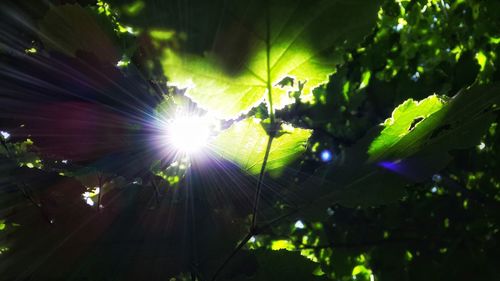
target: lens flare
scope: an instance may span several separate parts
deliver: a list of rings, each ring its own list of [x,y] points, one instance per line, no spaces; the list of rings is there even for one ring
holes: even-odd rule
[[[210,134],[210,123],[207,119],[200,116],[179,116],[166,123],[166,135],[165,135],[167,143],[172,146],[176,150],[188,154],[192,154],[198,152],[207,145]]]
[[[329,150],[323,150],[320,155],[322,161],[325,162],[330,162],[333,158],[332,152]]]

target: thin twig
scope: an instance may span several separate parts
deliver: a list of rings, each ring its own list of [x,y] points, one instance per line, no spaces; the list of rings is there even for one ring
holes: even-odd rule
[[[264,175],[265,175],[265,170],[268,158],[270,153],[272,142],[274,137],[274,133],[271,133],[271,134],[268,139],[267,145],[261,169],[258,180],[257,185],[252,213],[251,228],[250,227],[251,232],[256,227],[258,210],[260,198]]]
[[[271,221],[260,227],[255,227],[249,231],[249,232],[233,251],[226,259],[223,263],[218,269],[211,280],[215,281],[218,276],[224,268],[229,262],[245,244],[249,241],[251,237],[260,233],[261,231],[266,229],[278,222],[296,213],[300,209],[296,209],[275,219]]]
[[[45,220],[51,224],[53,224],[53,219],[52,219],[47,215],[42,207],[42,206],[41,202],[36,202],[31,193],[31,191],[28,185],[23,181],[21,181],[21,183],[22,187],[16,184],[15,185],[20,192],[22,193],[25,198],[29,201],[38,209],[39,209],[42,216]],[[7,154],[7,158],[13,161],[15,161],[13,153],[8,146],[6,142],[3,138],[0,138],[0,140],[2,145],[5,149]],[[17,169],[21,169],[18,166]]]
[[[28,186],[23,182],[22,183],[23,187],[19,187],[19,188],[23,194],[23,196],[27,199],[34,205],[38,208],[42,208],[42,204],[40,202],[36,202],[32,196]]]
[[[219,267],[214,274],[211,280],[211,281],[215,281],[225,267],[239,251],[250,239],[253,235],[253,233],[251,230],[230,254]]]
[[[252,213],[251,226],[249,232],[230,254],[216,271],[211,280],[215,281],[224,268],[231,260],[243,247],[255,233],[259,231],[256,227],[259,204],[262,186],[265,173],[266,166],[270,152],[272,143],[276,133],[276,123],[273,105],[272,92],[271,70],[270,59],[271,43],[270,32],[271,28],[270,23],[270,8],[267,4],[266,15],[266,27],[267,31],[266,36],[266,60],[267,82],[267,91],[269,107],[270,128],[269,132],[269,136],[263,161],[258,180],[254,201]]]
[[[267,29],[266,36],[266,58],[267,86],[266,84],[269,106],[269,113],[271,128],[275,123],[275,117],[273,105],[272,91],[271,70],[271,36],[270,38],[271,32],[270,10],[269,3],[266,7],[266,31]]]
[[[0,137],[0,141],[1,143],[4,147],[7,153],[7,155],[10,159],[11,156],[11,153],[9,147],[8,147],[6,142],[5,141],[2,137]]]
[[[40,212],[42,216],[49,224],[53,224],[54,222],[53,218],[50,217],[46,212],[42,206],[42,204],[40,201],[38,202],[34,199],[31,193],[32,193],[29,187],[26,183],[22,182],[23,187],[16,185],[26,199],[30,201]]]
[[[267,90],[269,106],[270,125],[269,136],[265,153],[261,169],[259,176],[254,200],[254,204],[252,212],[252,216],[250,232],[252,233],[256,225],[256,220],[257,216],[261,190],[267,162],[269,156],[272,143],[273,139],[275,135],[275,118],[273,106],[272,93],[271,77],[270,54],[270,43],[271,45],[270,36],[270,32],[271,28],[270,23],[270,14],[269,5],[267,5],[266,10],[266,52]]]
[[[266,165],[270,152],[271,146],[274,136],[274,129],[269,136],[266,149],[264,158],[258,180],[257,185],[252,213],[251,227],[248,234],[244,238],[236,247],[221,265],[217,270],[211,280],[215,281],[218,276],[230,261],[248,241],[248,240],[260,230],[256,228],[258,210],[263,180],[265,173],[265,169]]]
[[[157,205],[159,205],[160,201],[160,196],[158,187],[155,180],[155,176],[153,175],[151,179],[151,182],[155,193],[155,197]]]
[[[294,209],[288,213],[280,216],[266,223],[266,224],[255,229],[253,235],[255,235],[268,228],[280,221],[291,216],[299,211],[301,209]]]

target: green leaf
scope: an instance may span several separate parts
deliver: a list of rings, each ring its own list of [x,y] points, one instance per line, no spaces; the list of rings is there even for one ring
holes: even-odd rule
[[[370,155],[369,161],[380,160],[392,160],[403,159],[419,153],[425,152],[443,157],[447,157],[450,150],[457,149],[461,149],[470,147],[477,144],[480,138],[487,129],[494,118],[493,113],[494,107],[500,100],[500,85],[498,83],[488,86],[475,86],[462,90],[438,110],[424,119],[412,130],[398,139],[395,143],[390,146],[386,146],[375,154]]]
[[[115,64],[119,59],[119,54],[112,41],[109,35],[105,30],[104,26],[98,21],[93,11],[88,8],[84,8],[76,4],[72,5],[66,4],[67,5],[54,6],[50,9],[40,23],[40,30],[43,35],[41,38],[46,48],[50,50],[54,50],[65,54],[69,56],[75,56],[78,50],[95,55],[100,61]]]
[[[262,166],[269,136],[261,124],[261,120],[256,118],[248,118],[235,123],[229,128],[218,135],[211,145],[213,150],[223,158],[238,164],[242,169],[252,174],[259,174]],[[312,134],[311,130],[299,128],[295,128],[287,124],[282,124],[280,134],[273,139],[268,159],[267,158],[266,170],[275,175],[279,174],[282,168],[296,159],[305,149],[307,141]]]
[[[259,249],[255,251],[250,251],[257,257],[258,266],[256,274],[248,279],[242,278],[237,280],[269,280],[278,281],[282,280],[285,281],[322,280],[329,280],[324,276],[314,276],[313,273],[320,265],[300,255],[300,252],[292,252],[284,250],[276,251],[272,251]]]
[[[444,105],[444,101],[436,95],[432,95],[418,102],[410,98],[394,109],[391,118],[386,119],[383,124],[384,128],[381,133],[371,144],[368,151],[371,160],[377,159],[384,150],[394,145],[413,130],[421,122],[432,114],[441,109]]]
[[[429,180],[432,175],[444,168],[453,159],[449,151],[471,147],[478,144],[481,138],[495,118],[494,110],[500,101],[500,82],[489,86],[476,86],[461,91],[435,112],[423,120],[412,130],[392,144],[377,152],[377,162],[366,160],[372,155],[359,155],[359,151],[366,151],[375,138],[371,132],[362,140],[348,151],[346,156],[347,162],[341,166],[333,166],[319,170],[312,179],[301,186],[296,192],[301,194],[303,200],[308,201],[301,210],[300,215],[316,218],[325,214],[326,208],[336,203],[348,206],[374,206],[396,202],[405,194],[405,185]]]
[[[170,50],[165,51],[162,63],[164,70],[172,85],[187,89],[186,95],[203,108],[224,119],[231,119],[247,112],[267,98],[268,88],[272,88],[273,109],[279,109],[295,101],[289,95],[290,91],[299,91],[299,82],[303,84],[302,99],[307,100],[312,97],[312,90],[328,81],[328,77],[343,60],[341,48],[353,46],[361,40],[370,30],[375,22],[379,1],[367,0],[337,1],[325,0],[303,1],[299,0],[246,1],[230,1],[218,27],[217,35],[210,49],[201,54],[192,54],[177,52]],[[292,86],[282,87],[279,83],[286,78],[291,78],[295,81]]]

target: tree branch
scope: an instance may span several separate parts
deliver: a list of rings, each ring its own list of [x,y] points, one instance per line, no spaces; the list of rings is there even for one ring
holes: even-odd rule
[[[249,240],[253,235],[252,231],[250,231],[236,247],[224,261],[218,269],[217,269],[212,278],[211,281],[215,281],[225,267],[231,260],[241,249]]]
[[[274,136],[274,132],[270,132],[272,133],[269,136],[265,153],[261,169],[258,180],[257,185],[252,213],[250,232],[252,232],[255,227],[256,227],[258,210],[260,198],[264,175],[265,175],[265,170],[267,162],[270,152],[272,143]]]

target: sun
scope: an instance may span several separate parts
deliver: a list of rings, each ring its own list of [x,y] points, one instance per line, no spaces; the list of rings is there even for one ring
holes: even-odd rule
[[[168,145],[176,151],[187,154],[193,154],[201,151],[205,147],[207,146],[211,131],[210,128],[211,125],[208,119],[202,116],[188,115],[180,115],[166,122],[165,127],[165,139]]]

